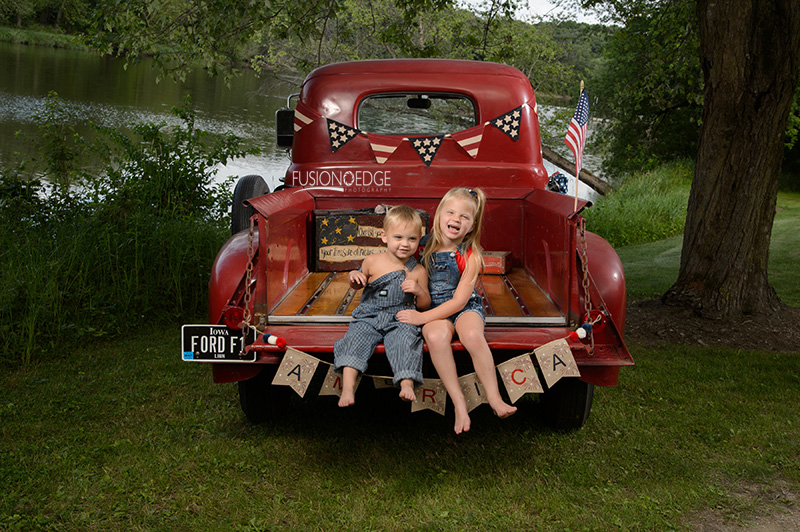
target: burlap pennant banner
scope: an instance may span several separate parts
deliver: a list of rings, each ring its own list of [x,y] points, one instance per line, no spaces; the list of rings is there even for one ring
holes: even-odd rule
[[[560,339],[545,344],[534,350],[536,356],[548,387],[550,388],[563,377],[568,376],[574,376],[579,377],[580,373],[568,343],[565,339]]]
[[[543,393],[543,389],[534,364],[531,358],[531,353],[527,353],[496,366],[513,405],[519,398],[528,393]]]
[[[416,400],[412,402],[411,409],[412,412],[428,409],[440,414],[444,416],[445,412],[447,394],[444,385],[440,379],[425,379],[423,385],[419,387],[415,390]]]
[[[459,383],[467,403],[468,411],[471,411],[482,403],[488,403],[484,389],[476,373],[472,373],[459,378]]]
[[[334,367],[330,365],[327,372],[319,393],[319,395],[331,395],[341,397],[343,387],[342,380],[342,375],[335,372]],[[360,373],[356,378],[354,387],[354,391],[357,390],[362,377]]]
[[[543,389],[534,361],[538,364],[549,389],[563,377],[569,376],[580,377],[580,373],[570,347],[566,339],[559,339],[543,345],[532,352],[511,359],[496,366],[511,402],[515,403],[519,398],[528,393],[543,393]],[[341,396],[342,388],[342,376],[334,371],[333,365],[290,347],[286,352],[273,380],[272,384],[290,386],[300,397],[304,396],[319,364],[324,363],[328,368],[319,395]],[[411,406],[411,411],[429,410],[444,415],[447,398],[447,392],[440,379],[425,379],[424,383],[415,390],[416,399]],[[488,401],[483,386],[475,372],[459,378],[459,384],[467,402],[469,411]],[[392,377],[359,374],[355,384],[356,390],[363,376],[371,377],[376,389],[395,388]]]
[[[281,385],[288,385],[299,395],[303,398],[320,361],[314,357],[289,347],[286,352],[273,380],[272,384]]]
[[[391,389],[395,388],[392,377],[372,376],[373,383],[374,389]]]

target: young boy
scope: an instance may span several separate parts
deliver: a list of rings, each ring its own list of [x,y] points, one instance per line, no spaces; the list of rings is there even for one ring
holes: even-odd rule
[[[370,255],[363,260],[361,269],[349,272],[350,287],[356,290],[364,288],[359,306],[352,313],[353,319],[345,336],[334,344],[334,369],[343,374],[339,407],[354,405],[355,382],[359,372],[364,372],[376,345],[383,341],[388,359],[394,374],[393,383],[400,388],[400,398],[406,401],[415,400],[414,383],[422,384],[422,340],[420,327],[399,322],[395,316],[398,311],[415,308],[425,311],[430,305],[427,271],[414,257],[423,231],[423,220],[417,211],[405,205],[399,205],[391,208],[385,216],[381,237],[387,248],[387,252]]]

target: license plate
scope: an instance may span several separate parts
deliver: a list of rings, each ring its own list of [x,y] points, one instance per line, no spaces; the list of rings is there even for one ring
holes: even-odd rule
[[[242,331],[229,329],[220,325],[182,325],[182,360],[187,361],[212,362],[254,362],[256,358],[256,351],[249,352],[242,356],[243,346]],[[256,337],[257,332],[255,328],[251,326],[247,336],[247,344],[252,343]]]

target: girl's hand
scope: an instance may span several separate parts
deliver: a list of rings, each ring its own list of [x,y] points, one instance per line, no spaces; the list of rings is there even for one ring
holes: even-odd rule
[[[398,321],[418,326],[424,325],[425,321],[422,317],[422,313],[415,310],[402,310],[396,314]]]

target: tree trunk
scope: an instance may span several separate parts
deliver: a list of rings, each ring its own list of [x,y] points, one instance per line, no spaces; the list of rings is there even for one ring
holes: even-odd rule
[[[694,178],[690,194],[678,280],[663,297],[666,304],[691,307],[706,317],[719,318],[747,314],[776,312],[781,304],[767,277],[768,254],[784,145],[784,135],[800,68],[800,4],[795,0],[698,0],[701,56],[705,85],[703,117]]]

